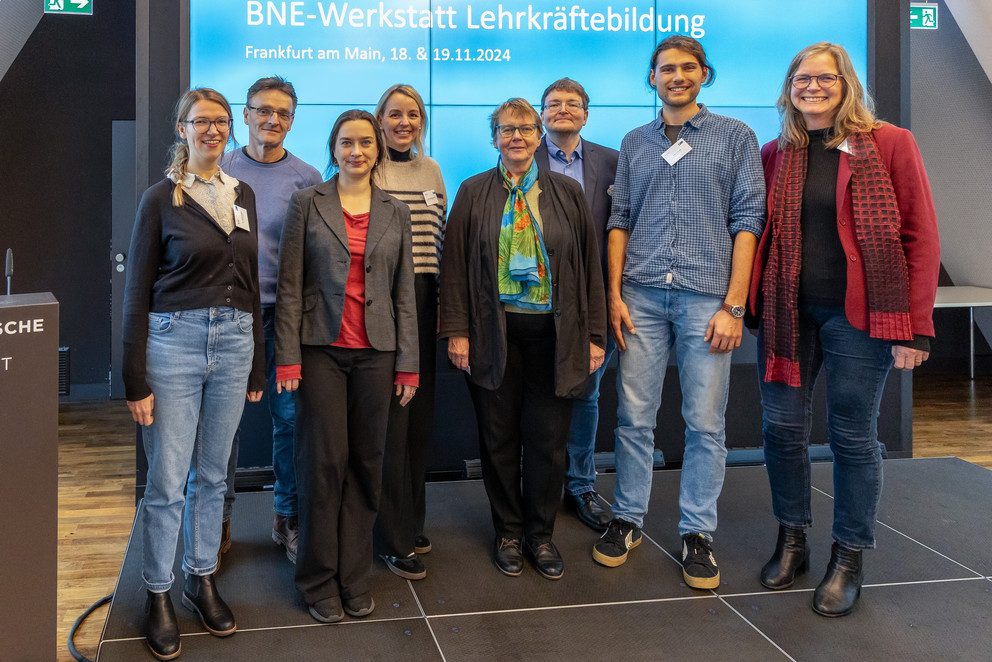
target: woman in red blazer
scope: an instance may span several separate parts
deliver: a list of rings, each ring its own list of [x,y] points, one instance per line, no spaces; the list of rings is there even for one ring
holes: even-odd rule
[[[874,526],[882,482],[882,460],[876,425],[879,403],[889,369],[911,370],[926,360],[934,331],[931,317],[939,269],[939,242],[930,188],[918,148],[910,132],[878,120],[844,48],[825,42],[808,46],[791,61],[778,103],[783,122],[780,137],[762,148],[768,196],[768,230],[763,234],[753,272],[749,308],[759,320],[759,372],[763,409],[763,441],[775,515],[780,525],[775,552],[761,572],[761,583],[772,590],[790,587],[796,575],[809,569],[809,550],[804,530],[812,524],[808,445],[812,414],[811,395],[819,374],[826,380],[828,438],[834,458],[834,498],[833,545],[826,575],[814,593],[812,609],[823,616],[844,616],[856,606],[862,581],[862,550],[875,548]]]

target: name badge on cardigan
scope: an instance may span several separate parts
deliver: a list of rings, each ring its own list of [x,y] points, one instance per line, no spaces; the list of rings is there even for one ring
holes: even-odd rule
[[[235,226],[240,229],[250,232],[250,228],[247,210],[237,205],[234,205],[234,214]]]
[[[434,190],[423,191],[423,195],[426,205],[431,206],[438,204],[438,198]]]

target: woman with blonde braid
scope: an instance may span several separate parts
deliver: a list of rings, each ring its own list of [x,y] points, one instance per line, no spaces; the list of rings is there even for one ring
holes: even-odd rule
[[[146,586],[146,641],[155,657],[170,660],[180,654],[180,637],[169,593],[178,533],[182,525],[184,542],[182,603],[198,614],[204,627],[216,637],[235,633],[236,620],[214,585],[228,457],[245,400],[258,401],[266,380],[258,283],[255,202],[252,189],[222,172],[217,162],[231,138],[232,114],[226,98],[210,88],[188,90],[177,104],[174,122],[176,137],[166,178],[149,188],[141,199],[131,241],[123,314],[124,378],[128,409],[142,430],[148,470],[144,499],[142,576]]]

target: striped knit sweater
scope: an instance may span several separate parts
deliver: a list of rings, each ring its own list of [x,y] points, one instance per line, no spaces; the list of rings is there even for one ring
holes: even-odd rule
[[[380,167],[378,185],[382,190],[408,205],[411,213],[414,267],[415,274],[438,274],[440,257],[447,207],[447,197],[439,166],[433,159],[425,156],[419,159],[404,162],[384,161]]]

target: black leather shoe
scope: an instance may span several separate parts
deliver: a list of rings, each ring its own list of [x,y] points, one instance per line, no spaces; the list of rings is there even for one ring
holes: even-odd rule
[[[521,549],[521,543],[519,539],[514,539],[497,537],[495,541],[494,558],[494,563],[500,571],[509,576],[518,576],[522,573],[523,565],[523,557]]]
[[[297,559],[298,535],[298,516],[284,516],[277,514],[274,517],[271,537],[274,542],[284,547],[288,559],[295,564]]]
[[[564,568],[563,559],[554,544],[551,540],[540,543],[528,543],[527,549],[533,561],[535,567],[540,574],[547,579],[552,580],[558,580],[563,576]]]
[[[570,495],[566,497],[574,509],[579,520],[592,529],[598,531],[606,531],[613,518],[612,510],[607,505],[606,509],[600,504],[595,491],[589,491],[579,495]]]
[[[792,586],[796,575],[804,573],[809,569],[810,554],[805,531],[780,525],[775,550],[771,558],[761,570],[760,579],[761,584],[767,588],[775,590],[784,589]]]
[[[426,569],[415,553],[410,556],[403,558],[386,555],[380,555],[390,570],[397,575],[406,579],[413,580],[419,580],[424,579],[427,575]]]
[[[146,642],[153,655],[160,660],[170,660],[175,658],[180,654],[181,648],[180,637],[175,613],[169,592],[158,593],[147,591],[145,610],[146,624]]]
[[[374,609],[375,605],[370,593],[366,593],[359,596],[344,599],[344,611],[349,615],[353,617],[364,617],[371,613]]]
[[[200,576],[191,574],[186,577],[182,600],[184,606],[200,616],[202,624],[211,634],[221,637],[227,636],[236,632],[236,622],[233,614],[228,606],[219,595],[216,588],[213,575],[206,575]]]
[[[849,614],[854,608],[859,598],[862,581],[862,551],[844,548],[834,541],[831,550],[831,556],[824,579],[815,590],[812,605],[813,611],[826,617],[837,617]]]

